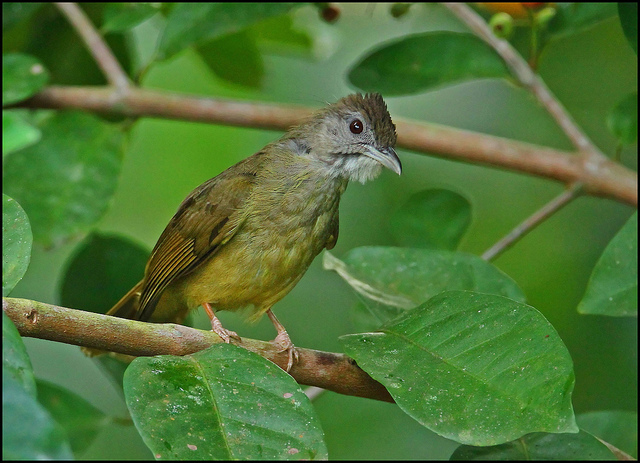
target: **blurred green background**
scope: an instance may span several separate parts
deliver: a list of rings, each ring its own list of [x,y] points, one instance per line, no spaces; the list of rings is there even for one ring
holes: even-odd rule
[[[576,380],[574,403],[576,413],[603,409],[637,410],[637,319],[577,315],[576,310],[592,270],[603,249],[634,210],[630,207],[607,199],[586,197],[574,201],[494,262],[523,288],[530,304],[542,312],[563,338],[575,362]],[[260,90],[231,85],[214,76],[197,54],[187,51],[151,68],[143,80],[143,87],[207,96],[279,102],[318,107],[355,91],[345,79],[349,67],[374,46],[398,36],[430,30],[466,30],[447,11],[435,5],[414,5],[406,16],[395,20],[388,12],[388,5],[343,4],[337,23],[322,22],[315,7],[306,6],[294,11],[295,25],[313,34],[315,58],[264,51],[265,76]],[[429,188],[449,188],[470,200],[474,218],[460,250],[480,255],[522,220],[563,190],[561,184],[503,170],[460,163],[399,150],[404,169],[401,178],[387,171],[369,185],[351,184],[342,199],[340,240],[332,252],[338,257],[358,245],[394,245],[387,218],[414,193]],[[143,118],[133,126],[116,196],[98,231],[124,235],[151,249],[180,202],[193,188],[277,138],[277,132]],[[550,43],[542,57],[539,72],[550,88],[604,153],[613,154],[616,142],[606,129],[606,113],[624,96],[637,88],[637,58],[626,42],[617,19],[613,18],[582,32]],[[418,95],[386,98],[392,116],[416,119],[566,149],[572,147],[548,115],[527,92],[499,80],[483,80],[446,87]],[[433,434],[391,404],[327,393],[316,400],[331,459],[446,459],[458,445]],[[336,274],[322,270],[320,255],[295,289],[273,308],[297,346],[340,352],[339,336],[354,332],[350,311],[358,298]],[[77,347],[32,339],[24,339],[37,376],[69,388],[109,414],[127,416],[122,397],[92,360],[83,356]],[[36,245],[28,272],[11,296],[59,303],[59,287],[66,260],[76,247],[76,241],[49,252]],[[83,458],[152,458],[133,428],[114,424],[102,432]],[[251,326],[235,314],[221,313],[224,325],[244,336],[268,340],[275,336],[274,328],[266,318]],[[147,47],[155,26],[151,20],[135,30],[141,48]],[[636,169],[636,145],[622,151],[622,163]],[[207,329],[209,321],[200,310],[194,326]]]

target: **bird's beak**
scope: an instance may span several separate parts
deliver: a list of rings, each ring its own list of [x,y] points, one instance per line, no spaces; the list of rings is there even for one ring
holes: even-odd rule
[[[371,146],[368,146],[366,151],[363,154],[373,159],[394,172],[399,175],[401,174],[402,170],[402,166],[399,158],[393,148],[389,147],[379,150]]]

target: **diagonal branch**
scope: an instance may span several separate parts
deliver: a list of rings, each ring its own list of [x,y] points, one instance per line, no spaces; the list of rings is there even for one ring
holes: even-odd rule
[[[577,183],[572,185],[559,195],[554,198],[526,219],[509,233],[489,249],[481,256],[484,260],[491,261],[531,231],[536,227],[562,208],[580,195],[582,188],[581,184]]]
[[[181,325],[147,323],[61,307],[25,299],[3,298],[3,310],[16,326],[21,335],[136,356],[171,355],[185,355],[202,350],[223,341],[214,332],[198,330]],[[391,396],[383,385],[373,379],[356,365],[355,361],[343,354],[296,348],[300,357],[289,372],[298,383],[318,387],[342,394],[393,402]],[[272,343],[243,338],[235,344],[260,355],[285,369],[289,357]]]
[[[129,79],[110,49],[93,25],[79,6],[75,3],[67,3],[57,2],[55,5],[69,21],[83,41],[96,62],[103,72],[109,84],[121,90],[126,90],[130,85]]]
[[[582,183],[586,194],[609,197],[637,207],[637,173],[604,157],[597,165],[574,153],[488,135],[423,122],[394,118],[397,127],[399,147],[455,160],[499,167],[556,180],[565,184]],[[71,87],[51,86],[19,105],[34,108],[72,108],[95,112],[119,114],[134,117],[159,117],[246,127],[285,130],[311,114],[312,109],[292,106],[197,97],[131,87],[124,95],[110,87]]]
[[[578,126],[570,115],[550,91],[542,79],[532,70],[528,64],[511,45],[508,41],[496,36],[483,18],[467,5],[462,3],[444,3],[444,5],[462,21],[479,37],[491,46],[502,58],[520,83],[530,91],[547,110],[578,150],[593,158],[592,161],[599,161],[606,159]]]

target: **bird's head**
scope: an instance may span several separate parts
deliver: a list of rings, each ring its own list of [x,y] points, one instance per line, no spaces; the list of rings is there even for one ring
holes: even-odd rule
[[[305,154],[315,159],[325,166],[329,176],[355,180],[363,183],[378,176],[383,166],[388,168],[398,174],[402,171],[401,163],[394,149],[397,138],[394,125],[381,94],[374,93],[365,95],[353,94],[345,97],[314,114],[309,120],[292,130],[290,134]]]

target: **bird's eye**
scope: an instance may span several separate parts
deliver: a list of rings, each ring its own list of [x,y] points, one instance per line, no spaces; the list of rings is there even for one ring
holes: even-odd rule
[[[351,122],[349,127],[351,132],[355,134],[360,134],[363,130],[363,122],[358,119],[356,119]]]

